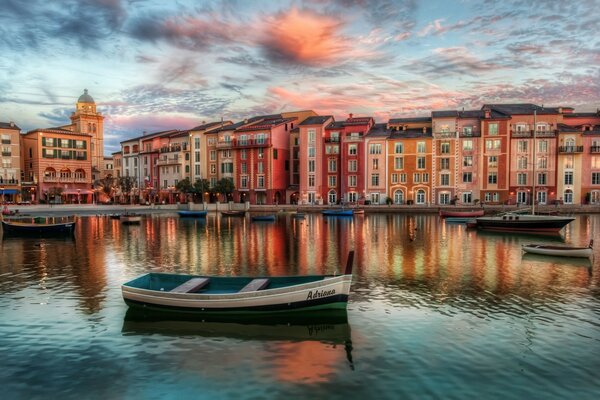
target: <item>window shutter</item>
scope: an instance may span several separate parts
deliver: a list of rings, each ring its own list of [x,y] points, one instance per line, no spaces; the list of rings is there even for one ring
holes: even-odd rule
[[[46,146],[46,137],[42,137],[42,145],[45,146]]]

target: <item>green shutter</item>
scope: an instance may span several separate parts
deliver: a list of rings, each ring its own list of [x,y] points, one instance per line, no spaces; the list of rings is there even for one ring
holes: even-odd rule
[[[45,146],[46,146],[46,137],[42,137],[42,145]]]

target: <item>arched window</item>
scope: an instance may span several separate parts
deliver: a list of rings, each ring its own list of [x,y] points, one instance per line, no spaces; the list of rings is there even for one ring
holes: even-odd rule
[[[401,190],[396,190],[394,193],[394,204],[404,204],[404,192]]]
[[[564,195],[563,196],[565,205],[566,204],[573,204],[573,191],[569,189],[568,189],[564,191]]]
[[[416,193],[416,204],[425,204],[426,199],[425,190],[421,189],[418,189]]]
[[[330,190],[328,193],[328,203],[331,204],[336,204],[337,200],[337,195],[335,190]]]
[[[567,152],[574,152],[575,150],[575,139],[573,138],[567,138],[565,141],[565,145]]]

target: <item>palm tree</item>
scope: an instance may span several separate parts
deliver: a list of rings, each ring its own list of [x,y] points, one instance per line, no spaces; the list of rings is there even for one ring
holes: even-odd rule
[[[110,176],[94,181],[93,188],[101,193],[104,193],[106,197],[110,199],[111,202],[113,202],[113,194],[116,189],[117,184],[116,179]]]

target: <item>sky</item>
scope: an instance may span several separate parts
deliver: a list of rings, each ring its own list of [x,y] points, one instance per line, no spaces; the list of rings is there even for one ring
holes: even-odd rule
[[[120,141],[149,132],[171,129],[189,129],[205,121],[238,120],[256,115],[311,109],[322,115],[333,115],[339,120],[351,113],[384,122],[391,118],[429,115],[434,109],[479,109],[483,103],[529,102],[549,106],[573,106],[578,111],[595,111],[600,105],[600,0],[563,1],[411,0],[174,1],[152,0],[0,0],[0,122],[14,121],[24,131],[67,124],[78,98],[86,87],[105,117],[105,154],[120,150]]]

